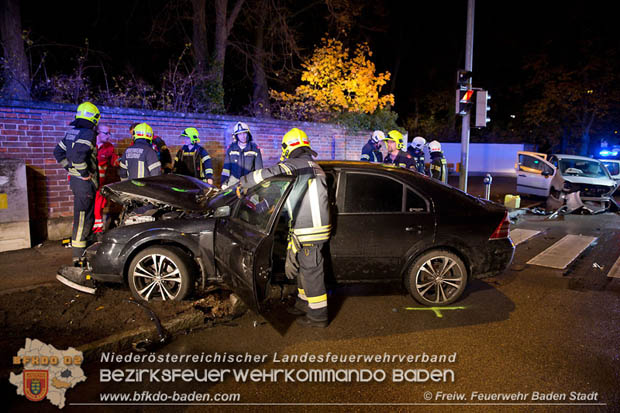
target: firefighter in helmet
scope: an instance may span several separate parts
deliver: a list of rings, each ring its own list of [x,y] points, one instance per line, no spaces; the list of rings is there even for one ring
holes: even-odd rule
[[[259,147],[254,141],[248,125],[242,122],[237,122],[232,130],[233,141],[229,146],[226,152],[221,177],[221,185],[223,189],[229,186],[235,186],[241,177],[259,169],[263,169],[262,155]]]
[[[324,327],[328,326],[327,297],[324,278],[322,247],[329,239],[331,230],[329,211],[327,182],[325,172],[313,159],[318,154],[311,148],[309,139],[305,132],[294,127],[283,136],[281,162],[274,166],[258,170],[241,178],[237,193],[241,197],[241,189],[246,190],[273,176],[282,174],[294,176],[295,180],[286,205],[289,216],[289,242],[286,261],[286,273],[289,278],[297,277],[298,294],[295,305],[289,312],[296,315],[305,315],[296,321],[303,326],[312,327]]]
[[[431,160],[430,171],[431,177],[436,179],[442,182],[447,184],[448,180],[447,162],[441,149],[441,145],[438,141],[434,140],[428,144]]]
[[[203,180],[212,185],[213,183],[213,171],[211,158],[206,149],[199,145],[199,134],[196,128],[191,127],[185,129],[181,135],[185,140],[185,144],[177,153],[175,159],[174,172],[178,174],[192,176]]]
[[[362,154],[360,160],[363,161],[382,163],[383,161],[383,155],[380,150],[382,142],[385,138],[385,134],[379,130],[375,130],[371,137],[368,141],[364,146],[362,150]]]
[[[386,138],[388,153],[384,160],[384,164],[391,164],[408,169],[416,170],[416,165],[414,159],[407,153],[401,150],[404,148],[404,138],[401,132],[395,130],[391,130]]]
[[[414,160],[416,164],[416,170],[421,173],[425,175],[425,163],[424,146],[426,145],[426,141],[422,136],[418,136],[413,139],[412,144],[408,147],[407,152]]]
[[[119,173],[121,180],[136,179],[152,176],[158,176],[162,174],[161,163],[156,152],[152,147],[152,142],[154,134],[152,129],[147,123],[140,123],[134,127],[132,134],[134,142],[131,146],[126,149],[122,156],[119,164],[121,169]]]

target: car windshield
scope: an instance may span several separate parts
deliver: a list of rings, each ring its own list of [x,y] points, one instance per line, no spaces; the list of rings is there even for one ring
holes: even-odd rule
[[[592,160],[593,161],[587,160],[566,158],[568,159],[559,159],[559,169],[562,175],[569,176],[575,176],[595,178],[609,178],[607,172],[600,162]]]

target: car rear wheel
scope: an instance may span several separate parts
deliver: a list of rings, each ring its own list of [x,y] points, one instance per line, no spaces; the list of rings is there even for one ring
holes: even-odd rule
[[[467,270],[462,260],[454,253],[444,250],[433,250],[422,255],[413,262],[407,275],[406,285],[413,298],[420,303],[428,306],[447,305],[452,303],[458,299],[464,291],[467,283]]]
[[[128,283],[133,296],[138,299],[146,301],[153,300],[182,300],[190,294],[193,284],[190,270],[191,266],[189,257],[179,248],[167,246],[165,247],[150,247],[137,254],[133,259],[130,265],[128,275]]]

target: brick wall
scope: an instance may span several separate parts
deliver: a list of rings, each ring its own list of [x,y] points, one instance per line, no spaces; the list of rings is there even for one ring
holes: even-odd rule
[[[248,124],[256,141],[261,148],[264,164],[268,166],[277,162],[280,156],[282,135],[292,127],[299,127],[307,133],[320,159],[341,159],[358,160],[363,145],[371,134],[367,132],[354,136],[350,135],[342,128],[334,125],[303,122],[292,122],[262,118],[254,118],[154,111],[145,111],[123,108],[98,107],[101,111],[101,123],[110,126],[112,134],[111,142],[116,146],[119,156],[131,141],[128,130],[130,124],[134,122],[145,122],[152,126],[155,134],[162,137],[170,148],[173,157],[183,144],[180,134],[186,127],[197,127],[202,144],[209,152],[213,160],[215,172],[218,177],[221,171],[225,150],[231,140],[232,127],[238,120]],[[58,165],[53,156],[53,150],[74,117],[76,106],[72,105],[31,102],[0,101],[0,158],[15,158],[25,160],[28,167],[30,216],[34,220],[67,217],[72,216],[73,201],[65,170]]]

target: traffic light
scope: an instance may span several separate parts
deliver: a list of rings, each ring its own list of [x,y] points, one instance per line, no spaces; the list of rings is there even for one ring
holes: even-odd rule
[[[474,127],[485,127],[490,120],[488,112],[489,112],[490,108],[488,104],[488,100],[490,100],[490,96],[487,90],[476,90],[475,97],[475,112]]]
[[[471,109],[472,103],[472,99],[474,94],[474,90],[462,90],[460,89],[456,91],[456,114],[463,116],[469,113]]]

